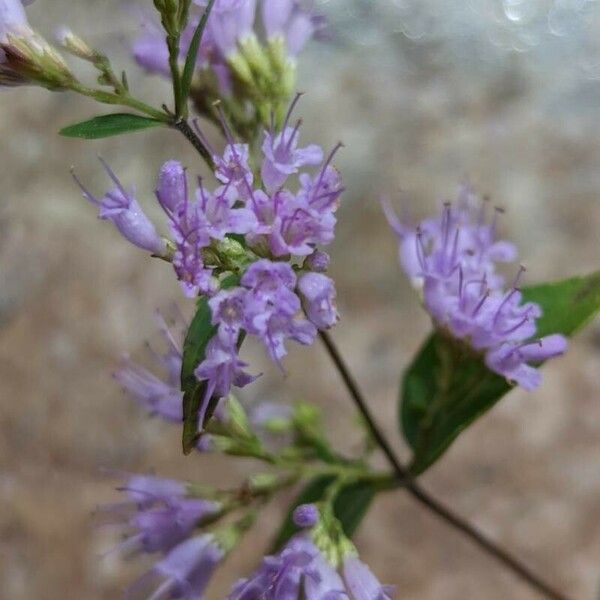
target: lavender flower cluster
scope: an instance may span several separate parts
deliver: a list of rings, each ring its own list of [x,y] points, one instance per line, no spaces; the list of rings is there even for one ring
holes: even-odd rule
[[[215,570],[232,546],[231,529],[227,535],[206,533],[194,534],[195,530],[222,509],[221,503],[195,497],[187,485],[179,481],[151,476],[133,475],[120,490],[128,496],[126,501],[103,507],[103,513],[109,521],[125,526],[131,533],[117,549],[152,554],[162,554],[162,558],[130,587],[130,593],[141,592],[151,585],[157,586],[149,599],[168,597],[201,600]],[[338,523],[332,515],[322,517],[319,508],[313,504],[299,505],[292,514],[295,525],[305,530],[291,538],[277,555],[264,557],[254,575],[236,582],[227,600],[276,600],[305,598],[309,600],[390,600],[393,588],[381,584],[366,564],[361,561],[354,546],[341,531]]]
[[[128,356],[124,357],[119,367],[114,374],[114,378],[122,388],[148,415],[179,426],[183,418],[183,394],[180,381],[183,357],[183,340],[188,324],[179,313],[174,326],[170,327],[160,313],[157,316],[159,331],[166,349],[161,351],[149,345],[150,351],[155,369],[151,370],[131,360]],[[289,445],[292,441],[289,431],[291,425],[292,409],[290,405],[262,399],[245,406],[250,426],[263,445],[274,449]],[[197,443],[197,450],[204,452],[214,449],[214,435],[204,434]],[[220,405],[213,418],[220,422],[226,422],[228,418],[227,406]]]
[[[336,532],[333,536],[320,516],[319,510],[314,504],[297,506],[293,516],[296,526],[309,529],[291,538],[278,555],[265,557],[257,571],[251,576],[238,582],[227,600],[275,600],[304,598],[311,600],[390,600],[393,588],[381,584],[366,565],[360,560],[352,543],[343,534]]]
[[[157,587],[148,599],[171,598],[201,599],[214,571],[227,552],[216,536],[208,533],[193,535],[195,529],[205,520],[217,514],[221,507],[219,503],[192,496],[184,483],[174,480],[144,475],[130,476],[121,490],[127,495],[127,501],[103,507],[103,514],[109,521],[127,528],[131,533],[117,548],[121,550],[163,555],[150,570],[131,586],[128,596],[141,593],[158,579]]]
[[[496,239],[497,217],[500,211],[496,210],[491,220],[486,219],[486,202],[477,199],[470,187],[464,186],[455,205],[445,204],[440,216],[424,220],[416,228],[401,222],[386,202],[384,206],[388,220],[399,240],[399,256],[401,265],[415,287],[421,291],[424,305],[438,327],[453,337],[465,342],[475,351],[482,354],[488,368],[527,390],[535,389],[541,383],[541,375],[535,364],[564,353],[567,346],[567,339],[559,334],[536,338],[536,319],[542,315],[541,307],[533,302],[523,302],[523,295],[518,286],[524,267],[520,268],[509,289],[505,289],[505,279],[498,273],[496,264],[515,260],[518,252],[512,243]]]
[[[316,247],[329,244],[333,240],[336,221],[335,213],[343,190],[339,174],[331,163],[338,146],[326,157],[318,146],[299,147],[299,120],[293,127],[288,123],[297,99],[291,106],[281,132],[265,131],[260,172],[261,186],[255,186],[255,175],[249,164],[249,146],[235,141],[230,134],[224,153],[218,154],[203,135],[198,131],[213,156],[218,187],[211,192],[201,179],[192,197],[184,167],[177,161],[166,162],[159,172],[156,196],[168,219],[171,239],[162,238],[141,208],[133,193],[127,191],[107,165],[103,163],[115,186],[101,198],[96,198],[77,180],[87,200],[98,207],[100,218],[112,221],[123,236],[138,247],[170,260],[185,293],[191,297],[201,294],[210,297],[209,303],[217,333],[209,342],[204,359],[195,372],[199,380],[208,382],[200,417],[201,423],[210,398],[227,396],[232,386],[243,387],[256,378],[245,372],[246,364],[240,360],[238,353],[241,336],[247,334],[257,337],[264,345],[271,359],[281,366],[288,339],[308,346],[314,341],[318,331],[332,327],[337,320],[334,282],[322,272],[328,268],[329,256]],[[233,271],[240,285],[223,290],[218,276]],[[314,173],[307,172],[305,167],[318,167]]]

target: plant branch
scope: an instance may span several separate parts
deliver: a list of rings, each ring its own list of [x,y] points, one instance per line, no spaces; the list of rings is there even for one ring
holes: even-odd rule
[[[168,118],[166,114],[135,98],[125,91],[119,94],[98,89],[90,88],[75,81],[69,89],[82,95],[93,99],[101,103],[129,107],[160,121],[167,122]]]
[[[406,489],[416,500],[454,528],[461,532],[488,554],[492,556],[521,579],[545,597],[552,600],[569,600],[567,596],[556,590],[525,566],[515,557],[487,537],[480,531],[439,501],[430,495],[412,477],[407,468],[396,455],[388,440],[378,426],[355,380],[335,344],[327,332],[320,332],[320,336],[330,357],[335,365],[346,387],[366,422],[371,433],[392,466],[399,480],[403,482]]]
[[[214,164],[213,158],[206,147],[190,126],[186,119],[180,118],[172,122],[172,127],[180,131],[199,153],[210,168],[214,170],[215,165]]]

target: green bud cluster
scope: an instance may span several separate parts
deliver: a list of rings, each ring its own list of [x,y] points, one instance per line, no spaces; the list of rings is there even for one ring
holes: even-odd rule
[[[62,56],[41,36],[29,28],[18,34],[8,32],[6,42],[0,45],[6,59],[0,65],[0,84],[7,85],[15,85],[36,84],[52,90],[68,89],[76,80]]]
[[[191,95],[199,112],[218,123],[219,119],[214,103],[218,101],[235,132],[245,139],[255,140],[263,127],[269,126],[273,117],[276,125],[281,125],[296,84],[296,62],[287,55],[284,39],[274,38],[263,44],[253,33],[239,41],[237,50],[227,57],[227,62],[232,78],[232,94],[228,97],[223,98],[219,89],[217,78],[213,71],[208,67],[198,70],[193,83]]]

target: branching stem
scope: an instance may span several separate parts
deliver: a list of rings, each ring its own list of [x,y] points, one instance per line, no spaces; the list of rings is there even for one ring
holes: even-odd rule
[[[569,598],[555,589],[530,570],[520,561],[498,545],[469,523],[446,506],[433,497],[420,486],[410,474],[407,468],[396,455],[388,440],[378,426],[355,380],[335,344],[327,332],[321,332],[320,336],[330,357],[335,365],[347,389],[363,417],[372,435],[394,469],[397,476],[409,493],[420,503],[447,523],[470,539],[484,551],[492,556],[530,586],[536,590],[543,596],[551,600],[569,600]]]

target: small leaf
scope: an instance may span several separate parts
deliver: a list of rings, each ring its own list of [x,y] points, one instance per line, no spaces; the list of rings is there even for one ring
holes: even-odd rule
[[[207,5],[191,40],[184,67],[181,79],[181,96],[184,102],[188,97],[191,84],[196,65],[198,52],[205,28],[209,17],[216,0],[209,0]]]
[[[184,454],[190,454],[196,445],[200,435],[198,417],[202,400],[206,391],[206,383],[198,381],[194,373],[195,369],[203,360],[208,342],[215,334],[217,329],[212,323],[212,314],[206,298],[202,296],[197,303],[197,308],[184,342],[181,376],[181,388],[183,392],[183,427],[182,442]],[[223,281],[222,288],[226,289],[239,284],[239,276],[231,275]],[[206,414],[206,421],[212,416],[218,400],[213,398]]]
[[[61,129],[59,133],[64,136],[69,137],[87,139],[99,139],[119,135],[126,133],[159,126],[165,124],[159,120],[133,114],[121,113],[112,114],[95,117],[89,120],[71,125]]]
[[[377,488],[372,483],[360,482],[342,489],[334,502],[334,513],[340,522],[345,533],[348,537],[352,537],[365,515],[377,492]],[[283,523],[275,538],[272,548],[272,552],[279,550],[299,529],[293,522],[292,513],[298,505],[317,502],[321,500],[327,488],[336,479],[331,476],[321,476],[310,481],[293,502]]]
[[[427,340],[405,373],[401,388],[400,408],[401,426],[405,438],[413,450],[412,474],[419,475],[437,460],[460,434],[464,430],[479,417],[492,408],[512,387],[504,378],[487,369],[481,356],[469,349],[466,345],[435,332]],[[541,284],[523,289],[524,301],[538,302],[543,310],[543,315],[538,321],[537,335],[541,337],[554,333],[561,333],[568,336],[573,334],[597,314],[600,309],[600,271],[585,277],[577,277],[557,282]]]

